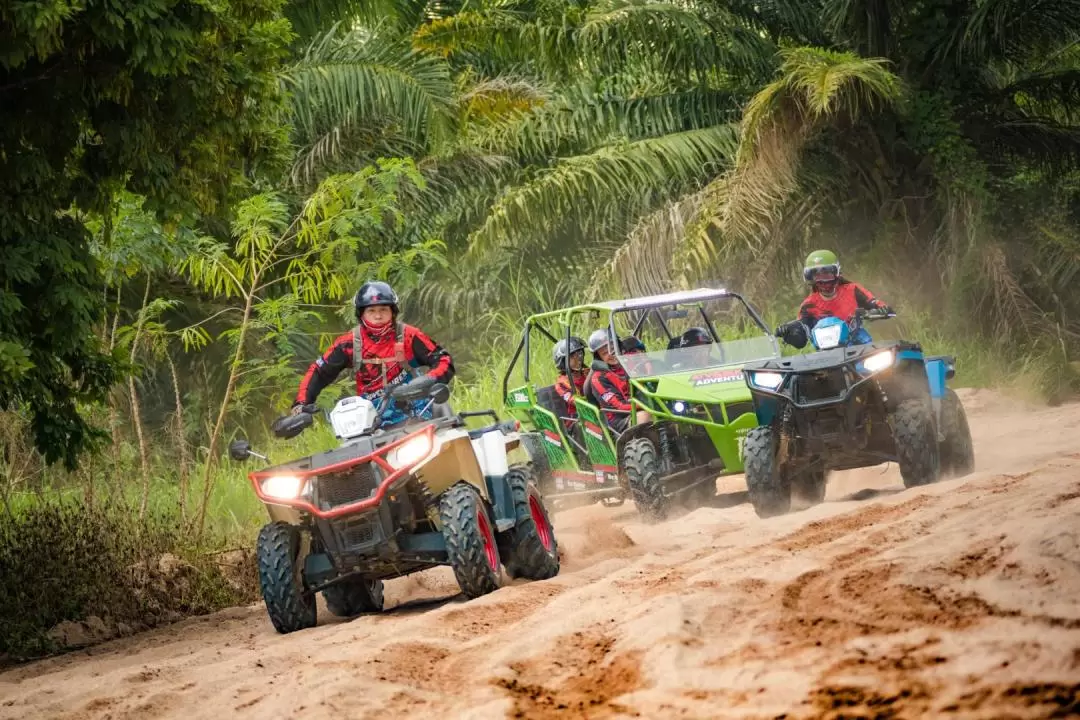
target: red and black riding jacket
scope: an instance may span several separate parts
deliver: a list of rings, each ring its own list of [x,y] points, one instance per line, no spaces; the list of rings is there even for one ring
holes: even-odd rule
[[[584,395],[585,389],[585,384],[587,373],[583,372],[573,372],[569,378],[565,373],[559,375],[554,387],[555,391],[563,400],[567,406],[568,417],[576,417],[576,411],[574,400],[576,395]]]
[[[834,296],[830,298],[825,298],[815,290],[803,301],[799,313],[799,318],[810,330],[820,320],[826,317],[836,317],[846,322],[850,321],[856,310],[860,308],[868,310],[874,309],[884,305],[867,290],[857,283],[840,278]]]
[[[588,377],[587,398],[591,398],[604,412],[605,418],[609,424],[627,416],[625,412],[620,413],[606,412],[607,409],[623,411],[632,410],[629,400],[630,388],[629,379],[624,369],[620,366],[612,367],[599,360],[594,360],[591,371]]]
[[[382,387],[382,366],[385,365],[387,382],[392,386],[408,380],[412,374],[409,369],[423,365],[429,368],[429,374],[439,383],[449,383],[455,372],[451,356],[418,328],[402,323],[396,323],[382,332],[375,332],[359,326],[349,333],[339,336],[321,358],[311,364],[301,382],[296,398],[298,404],[313,403],[323,388],[334,382],[345,367],[356,368],[355,376],[357,393],[363,395],[380,391]],[[361,363],[354,363],[354,356],[359,351]]]

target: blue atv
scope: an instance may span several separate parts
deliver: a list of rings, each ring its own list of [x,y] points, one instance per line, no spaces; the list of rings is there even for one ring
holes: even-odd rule
[[[788,344],[801,349],[809,340],[817,352],[749,363],[743,368],[759,424],[744,436],[743,455],[749,497],[759,517],[769,517],[789,512],[793,495],[812,505],[824,500],[827,472],[897,462],[906,488],[937,482],[943,475],[961,476],[971,472],[974,464],[973,448],[965,412],[956,393],[945,385],[955,374],[954,359],[947,356],[925,357],[920,344],[908,342],[875,342],[862,324],[896,316],[883,310],[859,310],[849,322],[836,318],[821,319],[810,331],[798,320],[781,327],[776,334]]]

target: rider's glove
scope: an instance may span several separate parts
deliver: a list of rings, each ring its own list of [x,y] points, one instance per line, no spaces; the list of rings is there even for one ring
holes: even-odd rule
[[[878,309],[887,314],[893,314],[894,312],[892,308],[886,304],[879,301],[877,305]]]

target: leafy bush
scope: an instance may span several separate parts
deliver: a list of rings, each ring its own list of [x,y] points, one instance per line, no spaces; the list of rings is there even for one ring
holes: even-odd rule
[[[92,509],[72,501],[44,500],[22,508],[18,514],[0,515],[0,654],[20,660],[60,650],[72,641],[61,632],[62,624],[90,620],[97,640],[252,601],[257,594],[254,567],[248,552],[235,551],[225,563],[217,552],[193,551],[176,515],[152,514],[142,524],[124,509]]]

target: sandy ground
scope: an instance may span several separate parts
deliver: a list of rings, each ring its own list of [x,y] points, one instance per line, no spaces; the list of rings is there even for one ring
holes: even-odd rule
[[[565,556],[562,574],[549,581],[513,585],[466,603],[444,568],[387,584],[387,613],[342,622],[323,612],[318,628],[286,636],[275,634],[260,604],[228,611],[0,673],[0,718],[275,718],[282,717],[757,718],[946,716],[980,718],[1080,716],[1080,405],[1035,409],[981,390],[963,393],[975,436],[977,473],[917,490],[904,490],[895,466],[833,474],[825,504],[768,521],[758,520],[746,500],[741,477],[723,478],[716,503],[656,526],[642,525],[630,503],[620,508],[582,507],[555,517]]]

